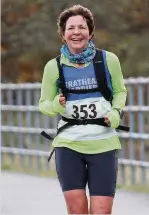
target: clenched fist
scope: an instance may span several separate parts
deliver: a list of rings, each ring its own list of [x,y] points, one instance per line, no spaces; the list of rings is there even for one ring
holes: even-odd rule
[[[61,105],[61,106],[65,107],[66,103],[66,99],[62,93],[61,93],[59,98],[59,102]]]
[[[111,124],[110,121],[108,117],[104,117],[105,120],[104,123],[105,121],[110,128]]]

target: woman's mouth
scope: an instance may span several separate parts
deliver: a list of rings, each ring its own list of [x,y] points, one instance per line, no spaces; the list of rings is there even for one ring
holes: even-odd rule
[[[84,39],[70,39],[74,42],[79,42],[83,40]]]

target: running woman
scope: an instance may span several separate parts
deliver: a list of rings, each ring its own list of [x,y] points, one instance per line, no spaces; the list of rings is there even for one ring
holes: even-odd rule
[[[61,13],[58,19],[58,29],[60,37],[64,43],[60,50],[60,60],[61,72],[58,66],[57,59],[55,58],[47,62],[44,69],[41,88],[41,96],[39,102],[39,108],[42,113],[51,116],[55,116],[59,114],[63,117],[59,122],[58,127],[59,129],[67,123],[67,119],[71,119],[75,123],[67,127],[59,132],[52,143],[55,150],[55,161],[58,178],[63,192],[67,207],[68,214],[111,214],[113,202],[116,190],[117,175],[118,167],[118,152],[121,148],[121,144],[117,134],[116,128],[120,125],[120,115],[121,111],[125,106],[127,92],[125,87],[119,59],[114,53],[107,51],[98,49],[101,55],[101,60],[94,62],[96,56],[97,50],[92,40],[94,33],[94,21],[93,16],[90,10],[80,5],[74,5]],[[87,123],[100,118],[104,119],[104,122],[107,126],[91,123]],[[104,73],[101,74],[101,70],[97,68],[98,78],[96,77],[94,63],[104,67]],[[71,92],[64,93],[62,84]],[[60,76],[63,72],[64,82],[60,85],[61,80]],[[89,195],[89,199],[87,198],[86,189],[86,185],[88,185]],[[111,97],[106,98],[107,92],[111,91]],[[98,86],[98,79],[105,80]],[[104,74],[107,79],[102,79]],[[103,89],[101,93],[99,89]]]

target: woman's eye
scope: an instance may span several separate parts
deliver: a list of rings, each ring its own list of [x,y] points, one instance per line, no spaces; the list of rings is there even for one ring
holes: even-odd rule
[[[85,27],[81,26],[80,25],[80,29],[85,29]]]

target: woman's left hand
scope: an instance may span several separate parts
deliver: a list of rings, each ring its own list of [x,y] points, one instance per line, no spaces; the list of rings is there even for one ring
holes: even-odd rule
[[[103,122],[106,122],[109,127],[111,126],[110,119],[109,121],[108,117],[104,117],[105,121]]]
[[[118,111],[114,109],[113,109],[109,112],[108,112],[104,118],[106,123],[112,128],[114,129],[118,127],[120,123],[120,116]]]

